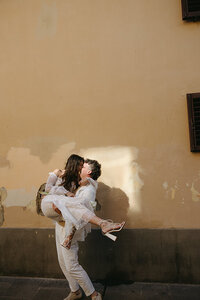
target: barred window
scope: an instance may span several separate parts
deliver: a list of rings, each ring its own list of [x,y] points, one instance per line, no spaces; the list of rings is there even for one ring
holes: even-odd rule
[[[188,114],[189,127],[190,139],[190,147],[192,152],[200,152],[200,93],[190,93],[192,94],[187,94],[187,98]]]
[[[183,20],[192,21],[196,21],[200,20],[200,0],[181,0],[182,2],[182,16]]]

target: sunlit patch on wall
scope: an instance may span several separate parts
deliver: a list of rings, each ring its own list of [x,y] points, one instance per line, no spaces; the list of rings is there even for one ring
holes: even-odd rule
[[[102,167],[102,174],[99,181],[104,183],[112,188],[115,187],[121,189],[127,196],[129,200],[129,210],[133,210],[136,212],[140,212],[140,197],[141,189],[144,184],[140,177],[141,168],[137,162],[138,154],[138,149],[134,147],[113,146],[113,147],[92,148],[88,149],[81,149],[81,155],[85,157],[97,160],[101,163]]]

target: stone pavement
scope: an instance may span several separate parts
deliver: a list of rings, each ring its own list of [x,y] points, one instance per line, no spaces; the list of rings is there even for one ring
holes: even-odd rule
[[[112,286],[108,286],[100,283],[94,283],[95,288],[103,295],[103,300],[174,300],[200,300],[200,285],[182,284],[173,284],[151,283],[140,283],[124,284]],[[0,276],[0,300],[49,300],[63,300],[69,292],[69,288],[65,279],[36,278],[20,277],[8,277]],[[83,300],[90,299],[83,296]]]

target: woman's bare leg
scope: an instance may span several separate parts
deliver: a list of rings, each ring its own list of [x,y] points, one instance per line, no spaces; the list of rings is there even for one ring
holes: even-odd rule
[[[91,224],[99,226],[104,234],[108,233],[109,232],[120,230],[123,228],[125,222],[119,223],[114,223],[100,218],[95,215],[88,221],[91,223]],[[62,246],[64,246],[66,248],[70,249],[72,240],[74,235],[76,231],[76,229],[73,225],[71,233],[67,236],[65,241],[63,242]],[[60,210],[53,204],[53,208],[57,213],[61,214]]]
[[[55,211],[59,214],[61,214],[61,211],[56,207],[54,203],[52,205],[54,211]]]
[[[70,249],[73,237],[76,231],[76,230],[75,226],[73,226],[71,231],[70,233],[63,242],[62,245],[64,247],[68,249]],[[55,211],[59,214],[61,214],[61,211],[56,207],[54,203],[53,202],[52,206],[54,210]]]
[[[62,245],[64,247],[68,249],[70,249],[73,237],[76,231],[75,225],[74,227],[73,225],[71,232],[66,238],[63,242]]]

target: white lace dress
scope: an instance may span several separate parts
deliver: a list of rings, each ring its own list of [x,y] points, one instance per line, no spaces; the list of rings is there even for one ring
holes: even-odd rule
[[[77,230],[83,228],[90,220],[94,215],[95,217],[94,210],[96,206],[96,202],[95,200],[98,183],[91,178],[87,178],[90,183],[86,186],[80,187],[77,191],[75,197],[71,197],[63,196],[68,192],[62,185],[60,187],[61,179],[57,177],[54,173],[49,173],[49,175],[46,186],[46,191],[50,193],[42,199],[41,207],[42,211],[46,217],[50,218],[56,221],[60,221],[60,215],[55,212],[52,206],[53,203],[61,212],[62,216],[65,222],[66,236],[70,233],[72,226],[75,226]]]

